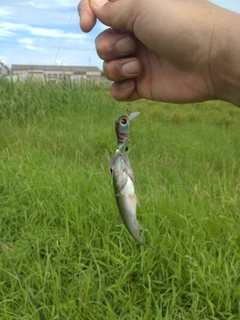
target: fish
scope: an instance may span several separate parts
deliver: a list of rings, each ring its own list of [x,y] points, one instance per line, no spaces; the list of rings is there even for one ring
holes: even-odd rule
[[[118,149],[121,149],[124,145],[129,139],[128,137],[130,132],[131,120],[137,117],[140,113],[141,112],[134,112],[130,114],[125,114],[121,115],[116,119],[115,124],[115,130],[117,137]]]
[[[112,174],[115,196],[116,203],[120,214],[120,219],[124,224],[131,236],[136,240],[143,246],[147,246],[153,249],[157,249],[155,247],[145,244],[141,238],[138,231],[140,229],[146,230],[140,224],[137,220],[136,212],[137,204],[139,205],[139,201],[135,193],[134,182],[134,175],[127,153],[127,149],[123,154],[118,148],[113,156],[110,161],[110,170]]]

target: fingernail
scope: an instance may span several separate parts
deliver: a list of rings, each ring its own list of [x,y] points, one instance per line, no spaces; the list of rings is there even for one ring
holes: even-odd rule
[[[121,87],[122,89],[126,89],[131,88],[134,84],[134,83],[132,79],[129,79],[121,82]]]
[[[122,67],[122,71],[123,73],[128,75],[130,74],[134,74],[139,73],[140,70],[139,69],[138,63],[136,61],[133,61],[129,62],[123,65]]]
[[[116,46],[118,53],[123,54],[127,54],[132,53],[134,49],[134,45],[132,41],[127,37],[128,38],[123,38],[117,41]]]

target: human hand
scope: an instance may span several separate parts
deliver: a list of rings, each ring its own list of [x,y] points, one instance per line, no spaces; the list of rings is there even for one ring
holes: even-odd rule
[[[104,70],[107,78],[114,81],[111,90],[112,96],[118,100],[135,100],[141,98],[170,102],[185,103],[221,98],[222,83],[219,83],[219,57],[223,47],[219,43],[219,31],[216,27],[217,20],[221,17],[228,21],[224,16],[221,9],[205,0],[147,0],[117,0],[113,1],[101,0],[82,0],[79,5],[80,19],[80,24],[83,31],[88,32],[93,28],[96,18],[112,28],[101,33],[96,39],[96,48],[99,55],[104,61]]]

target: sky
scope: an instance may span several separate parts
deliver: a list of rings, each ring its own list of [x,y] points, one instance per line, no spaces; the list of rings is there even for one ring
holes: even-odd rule
[[[13,64],[35,64],[60,65],[96,66],[102,69],[102,62],[96,53],[94,40],[96,36],[107,27],[98,22],[92,31],[88,33],[84,33],[80,30],[79,23],[79,19],[77,10],[78,0],[35,0],[31,1],[25,0],[1,0],[0,9],[0,61],[9,67]],[[211,0],[213,3],[236,12],[240,13],[240,0]]]

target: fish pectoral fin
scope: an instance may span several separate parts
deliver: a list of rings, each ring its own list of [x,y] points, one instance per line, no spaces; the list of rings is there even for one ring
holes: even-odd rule
[[[136,205],[140,206],[140,204],[139,200],[134,192],[133,194],[129,194],[128,196],[131,203],[134,204],[138,204]]]
[[[147,229],[143,228],[139,222],[137,220],[137,229],[141,230],[148,231]]]
[[[140,202],[138,198],[137,197],[136,195],[136,202],[138,206],[140,206]]]
[[[115,194],[115,197],[119,197],[124,196],[119,192]]]

